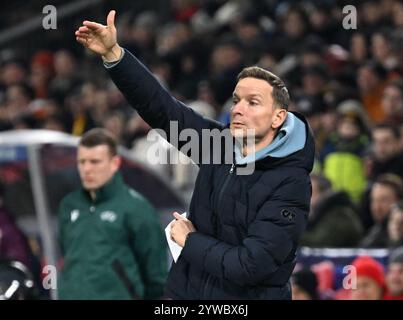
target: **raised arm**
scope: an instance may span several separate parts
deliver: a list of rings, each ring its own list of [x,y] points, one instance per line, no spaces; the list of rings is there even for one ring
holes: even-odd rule
[[[121,48],[117,43],[116,28],[114,24],[115,11],[112,11],[108,14],[106,26],[95,22],[88,21],[84,21],[82,26],[75,33],[77,41],[92,51],[102,56],[102,58],[107,65],[107,69],[112,79],[132,106],[138,111],[140,115],[151,127],[164,130],[169,141],[174,145],[179,148],[188,142],[188,140],[176,142],[177,137],[170,137],[170,123],[175,120],[179,133],[184,129],[193,129],[197,132],[199,140],[199,145],[201,148],[201,143],[202,129],[221,129],[224,127],[219,123],[210,119],[205,118],[171,96],[169,92],[164,88],[160,84],[144,65],[128,51]]]

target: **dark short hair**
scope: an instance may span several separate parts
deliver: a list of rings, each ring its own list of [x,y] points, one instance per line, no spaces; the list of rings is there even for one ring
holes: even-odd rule
[[[115,138],[108,130],[101,128],[95,128],[90,130],[83,135],[80,140],[79,145],[84,147],[89,148],[95,147],[101,145],[106,145],[108,148],[111,155],[113,156],[117,155],[117,142]]]
[[[332,189],[332,185],[330,180],[323,175],[318,173],[311,173],[310,176],[311,180],[315,180],[315,181],[317,184],[317,188],[320,194]]]
[[[287,89],[283,81],[279,77],[272,73],[262,68],[255,66],[245,68],[238,74],[237,79],[237,83],[242,79],[250,77],[253,78],[264,80],[270,84],[273,88],[272,95],[274,102],[274,107],[284,108],[284,109],[288,110],[289,103],[290,101],[290,97]]]
[[[403,95],[403,79],[401,78],[397,78],[399,79],[394,79],[387,82],[385,88],[388,87],[392,87],[397,88],[400,92],[401,95]]]
[[[389,130],[396,139],[400,139],[400,130],[396,126],[388,124],[379,124],[375,126],[372,131],[372,135],[377,130]]]
[[[403,200],[403,180],[398,175],[391,173],[386,173],[379,176],[378,177],[374,182],[375,183],[387,186],[393,190],[396,196],[399,200]]]
[[[403,246],[399,246],[401,247],[398,247],[392,251],[390,252],[389,259],[389,265],[393,263],[396,263],[403,264]]]
[[[375,76],[384,81],[387,75],[387,71],[380,62],[378,62],[374,60],[370,60],[368,61],[367,61],[360,66],[360,70],[362,68],[369,68]]]

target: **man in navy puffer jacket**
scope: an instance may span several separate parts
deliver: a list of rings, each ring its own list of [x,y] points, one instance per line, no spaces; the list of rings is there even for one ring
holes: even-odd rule
[[[252,66],[241,71],[234,93],[229,130],[233,137],[245,141],[250,129],[254,130],[253,145],[247,144],[242,148],[235,146],[233,163],[208,163],[193,155],[200,168],[187,220],[175,213],[176,220],[171,228],[171,238],[184,248],[178,260],[171,268],[166,289],[167,296],[174,299],[291,299],[289,280],[294,267],[298,242],[306,226],[311,194],[311,187],[309,174],[312,169],[314,156],[314,141],[307,122],[301,115],[287,111],[289,100],[288,92],[281,79],[268,71]],[[118,45],[116,39],[116,29],[114,23],[115,12],[111,11],[107,18],[107,26],[86,20],[76,32],[77,41],[101,56],[112,79],[128,100],[148,124],[166,132],[171,143],[177,139],[170,135],[170,121],[176,121],[180,132],[184,129],[194,129],[200,138],[203,129],[227,130],[222,124],[202,117],[171,96],[132,54]],[[249,174],[238,174],[239,170],[253,164],[254,171]],[[178,141],[175,145],[180,149],[187,141]]]

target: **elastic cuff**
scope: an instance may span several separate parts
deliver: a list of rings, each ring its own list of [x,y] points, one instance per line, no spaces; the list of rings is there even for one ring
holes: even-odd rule
[[[123,58],[125,54],[125,49],[122,48],[122,53],[119,59],[115,61],[111,62],[110,62],[103,60],[103,64],[105,68],[109,69],[112,68],[118,64]]]

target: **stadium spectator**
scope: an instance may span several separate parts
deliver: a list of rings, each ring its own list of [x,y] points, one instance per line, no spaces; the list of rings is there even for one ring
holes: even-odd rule
[[[385,296],[385,300],[403,300],[403,247],[399,247],[392,251],[390,255],[386,276],[387,292]]]
[[[358,243],[363,235],[363,229],[360,223],[357,211],[346,193],[342,191],[337,192],[332,189],[330,181],[321,175],[313,174],[311,176],[312,187],[311,208],[308,220],[308,226],[300,242],[302,246],[319,247],[333,247],[337,248],[346,247],[355,247]]]

